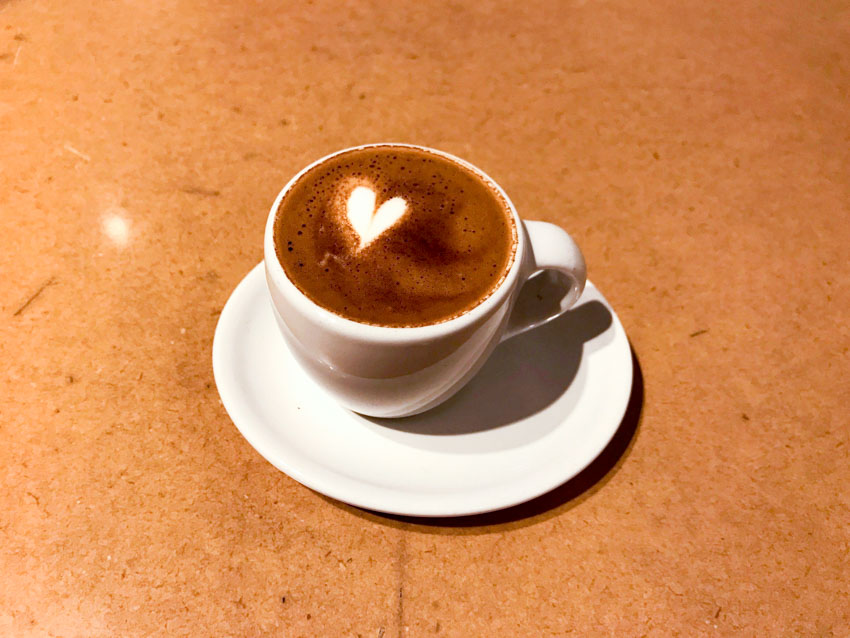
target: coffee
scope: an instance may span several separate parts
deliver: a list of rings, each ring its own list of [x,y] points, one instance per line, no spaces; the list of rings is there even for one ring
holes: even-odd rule
[[[516,227],[507,203],[492,184],[461,164],[427,150],[400,146],[386,145],[351,150],[334,156],[305,172],[283,197],[274,220],[275,251],[289,279],[308,297],[321,306],[350,320],[382,326],[407,327],[427,325],[453,319],[478,305],[497,288],[512,264],[516,247]]]

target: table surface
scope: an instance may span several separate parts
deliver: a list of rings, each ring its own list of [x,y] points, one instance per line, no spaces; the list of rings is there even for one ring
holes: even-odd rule
[[[12,636],[341,636],[850,635],[850,437],[848,433],[850,181],[850,6],[845,2],[716,3],[651,1],[421,3],[123,2],[5,0],[0,9],[0,634]],[[300,167],[328,152],[360,142],[417,142],[463,156],[499,179],[524,216],[559,223],[572,232],[586,252],[590,276],[618,311],[633,346],[641,373],[629,415],[611,446],[586,472],[545,497],[516,509],[471,519],[422,521],[384,517],[336,503],[299,485],[264,461],[238,433],[219,402],[211,367],[211,343],[218,314],[235,285],[260,260],[264,219],[276,192]]]

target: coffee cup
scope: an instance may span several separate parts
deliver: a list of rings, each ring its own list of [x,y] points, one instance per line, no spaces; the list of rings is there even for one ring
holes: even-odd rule
[[[288,348],[306,374],[342,406],[365,415],[377,417],[405,417],[431,409],[454,395],[474,376],[500,342],[558,317],[575,304],[585,286],[586,268],[581,251],[569,234],[558,226],[545,222],[522,220],[504,190],[484,172],[464,160],[444,152],[415,145],[390,143],[364,145],[331,153],[303,169],[280,191],[269,213],[264,240],[264,265],[273,314]],[[480,181],[503,204],[511,235],[511,251],[503,271],[484,295],[455,314],[412,325],[385,325],[343,314],[336,308],[319,303],[287,271],[280,255],[281,240],[275,236],[281,203],[304,178],[346,154],[396,150],[401,156],[406,153],[427,154],[451,164]],[[566,283],[566,293],[558,300],[544,300],[540,307],[552,308],[543,315],[514,313],[514,306],[523,285],[530,277],[543,270],[556,271]]]

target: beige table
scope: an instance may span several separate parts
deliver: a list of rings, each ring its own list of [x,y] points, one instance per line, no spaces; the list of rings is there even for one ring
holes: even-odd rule
[[[837,2],[717,3],[690,2],[444,3],[107,2],[7,0],[0,7],[0,636],[596,636],[850,636],[850,404],[848,249],[850,235],[850,4]],[[240,436],[218,401],[209,354],[217,316],[234,285],[261,259],[262,226],[272,198],[295,170],[327,152],[363,141],[414,141],[465,156],[500,180],[525,216],[563,224],[584,246],[593,280],[618,310],[640,363],[644,386],[612,447],[584,474],[538,502],[491,517],[427,525],[368,514],[314,494],[270,466]]]

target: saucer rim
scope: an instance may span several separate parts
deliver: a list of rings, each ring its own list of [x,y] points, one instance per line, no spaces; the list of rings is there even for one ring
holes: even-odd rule
[[[588,279],[586,290],[595,292],[611,313],[614,338],[605,348],[623,347],[624,360],[616,393],[608,394],[594,422],[612,424],[583,447],[593,447],[582,451],[582,457],[575,459],[576,452],[567,455],[572,462],[546,465],[509,484],[497,483],[468,490],[461,489],[451,492],[417,492],[405,489],[392,489],[343,474],[328,466],[315,462],[322,454],[312,458],[264,439],[263,433],[271,428],[245,404],[240,395],[239,381],[228,369],[229,353],[226,347],[232,335],[238,335],[239,310],[250,303],[254,288],[265,286],[262,260],[246,274],[231,293],[219,316],[213,340],[212,355],[214,377],[222,405],[239,432],[258,453],[276,468],[308,488],[339,501],[364,509],[390,514],[418,517],[452,517],[482,514],[500,510],[526,502],[547,493],[573,478],[593,462],[611,441],[620,427],[632,392],[633,370],[630,344],[617,314],[599,290]],[[582,392],[588,392],[586,382]],[[351,412],[353,418],[361,417]]]

